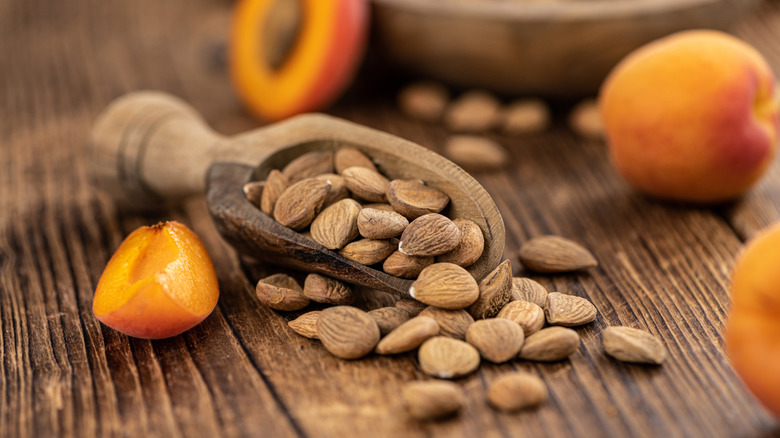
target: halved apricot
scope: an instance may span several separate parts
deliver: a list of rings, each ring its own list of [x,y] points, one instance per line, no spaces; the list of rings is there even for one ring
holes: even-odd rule
[[[366,45],[368,22],[368,0],[241,0],[235,7],[231,32],[229,62],[232,81],[239,96],[252,113],[266,120],[279,120],[299,113],[323,109],[339,97],[354,75]],[[286,36],[278,37],[278,41],[268,41],[273,35],[267,29],[274,23],[280,2],[287,2],[300,13],[300,19],[290,21],[299,25],[285,31],[295,33],[293,38]],[[280,60],[279,50],[286,52]]]
[[[216,305],[219,294],[218,282],[210,257],[197,235],[184,225],[175,220],[137,229],[124,240],[109,261],[98,283],[93,301],[93,312],[101,322],[130,336],[151,339],[159,339],[177,335],[195,326],[209,315]]]

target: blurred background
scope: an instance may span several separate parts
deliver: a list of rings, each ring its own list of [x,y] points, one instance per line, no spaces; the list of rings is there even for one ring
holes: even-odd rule
[[[594,95],[602,78],[620,57],[643,43],[679,29],[694,27],[715,27],[739,32],[738,22],[747,14],[757,14],[759,0],[610,0],[588,1],[498,0],[450,1],[428,0],[370,0],[366,50],[355,54],[357,68],[349,82],[345,99],[362,98],[390,92],[411,79],[438,79],[456,91],[476,87],[502,93],[503,98],[529,95],[567,101]],[[86,0],[65,2],[2,2],[2,24],[6,114],[13,114],[16,107],[38,101],[44,113],[66,108],[72,113],[91,104],[98,108],[124,92],[141,89],[160,89],[188,99],[221,132],[236,132],[252,125],[241,120],[228,73],[232,9],[236,2],[215,0],[183,2],[114,2],[110,5]],[[283,59],[300,21],[278,19],[280,13],[257,18],[258,27],[278,23],[272,31],[281,48],[276,57]],[[745,38],[758,30],[741,29]],[[280,3],[299,4],[297,0],[276,0]],[[43,103],[55,99],[54,106]]]
[[[230,136],[270,123],[249,110],[231,80],[231,33],[237,2],[225,0],[0,0],[0,356],[0,436],[192,436],[307,435],[327,425],[334,436],[367,435],[379,429],[401,436],[452,435],[452,423],[424,429],[384,413],[403,413],[398,399],[376,392],[411,379],[417,372],[412,360],[395,362],[378,390],[372,361],[350,365],[349,380],[318,379],[324,354],[279,328],[284,319],[258,304],[246,271],[214,229],[202,198],[159,212],[131,212],[120,208],[90,185],[86,155],[91,130],[98,115],[117,97],[136,90],[164,90],[190,103],[216,131]],[[599,83],[614,62],[637,45],[684,27],[722,27],[751,43],[780,72],[780,0],[375,0],[368,2],[365,50],[356,52],[353,72],[322,111],[386,131],[440,152],[451,131],[444,123],[418,120],[399,109],[398,94],[407,85],[422,78],[442,84],[454,96],[473,89],[489,90],[504,105],[518,98],[540,98],[551,109],[552,125],[521,136],[492,131],[484,135],[506,147],[509,168],[475,175],[502,211],[507,231],[506,256],[515,260],[519,244],[529,236],[550,233],[576,237],[596,254],[604,268],[587,275],[541,278],[546,287],[591,296],[607,318],[662,327],[673,341],[676,358],[666,371],[601,373],[593,362],[601,360],[599,339],[589,331],[583,335],[585,353],[569,364],[540,369],[562,377],[550,385],[554,400],[542,416],[500,417],[474,409],[458,426],[463,436],[506,435],[508,430],[570,436],[574,432],[596,436],[664,435],[745,436],[776,433],[776,423],[740,385],[723,353],[719,331],[726,315],[728,270],[743,241],[780,217],[780,173],[776,161],[760,184],[738,202],[706,209],[660,204],[631,191],[611,169],[603,141],[573,132],[567,119],[573,107],[596,92]],[[134,228],[167,219],[184,221],[200,235],[214,260],[222,292],[217,310],[199,326],[177,338],[153,342],[129,338],[97,323],[90,308],[97,280],[118,243]],[[289,31],[306,25],[293,18],[273,18],[277,64],[296,44]],[[467,388],[481,395],[478,375]],[[586,396],[567,397],[579,387]],[[642,391],[655,396],[636,400]],[[614,393],[602,379],[612,379]],[[636,309],[653,317],[637,317]]]

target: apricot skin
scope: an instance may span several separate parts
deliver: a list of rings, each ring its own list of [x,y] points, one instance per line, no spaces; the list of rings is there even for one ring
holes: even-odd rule
[[[728,318],[726,329],[726,346],[733,366],[746,385],[761,403],[777,416],[780,416],[780,375],[777,371],[777,364],[780,364],[780,268],[780,223],[754,237],[744,250],[737,263],[732,276],[731,285],[732,306]]]
[[[628,183],[651,196],[674,200],[705,203],[725,201],[736,197],[748,190],[764,173],[776,151],[778,120],[773,94],[775,81],[772,71],[761,55],[749,45],[722,32],[705,30],[691,30],[677,33],[643,46],[623,59],[608,76],[599,93],[599,104],[613,164]]]
[[[197,235],[184,225],[174,221],[147,227],[141,227],[129,235],[122,243],[109,261],[98,283],[93,301],[93,313],[102,323],[130,336],[149,339],[160,339],[177,335],[195,326],[208,316],[216,305],[219,294],[217,278],[211,260]]]
[[[367,0],[301,0],[303,15],[303,25],[296,43],[282,66],[274,70],[268,64],[258,31],[269,17],[273,0],[240,0],[235,7],[231,29],[229,62],[231,80],[238,95],[251,113],[266,121],[276,121],[301,113],[322,110],[334,102],[348,86],[360,65],[367,41],[369,17]]]

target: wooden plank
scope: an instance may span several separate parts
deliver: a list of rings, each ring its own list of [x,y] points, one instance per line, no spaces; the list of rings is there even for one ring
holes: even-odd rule
[[[506,256],[515,262],[518,245],[528,237],[551,232],[577,239],[593,250],[602,265],[590,275],[535,277],[552,290],[568,290],[589,298],[602,312],[594,327],[582,328],[584,354],[574,357],[566,374],[576,382],[567,389],[563,382],[549,379],[551,393],[567,394],[540,410],[555,409],[558,422],[569,422],[571,431],[590,431],[598,434],[621,435],[626,426],[630,435],[695,434],[705,430],[708,436],[723,436],[771,429],[773,422],[744,390],[728,364],[721,345],[727,300],[728,273],[741,243],[715,209],[668,205],[633,194],[610,168],[603,144],[581,142],[561,130],[542,137],[523,139],[496,137],[511,150],[516,166],[498,175],[477,175],[499,205],[506,223],[508,238]],[[602,356],[599,331],[609,325],[628,325],[647,329],[661,338],[670,350],[670,360],[659,370],[621,365]],[[618,408],[618,418],[589,422],[588,416],[575,414]],[[445,133],[415,138],[420,143],[440,149]],[[742,408],[738,416],[719,415],[734,402]],[[396,126],[396,132],[433,132]],[[367,112],[357,110],[349,115],[358,118]],[[548,375],[545,366],[538,366],[538,372]],[[581,392],[580,402],[573,392]],[[649,395],[638,399],[635,394]],[[516,266],[516,274],[524,273]]]
[[[116,211],[87,184],[83,156],[84,141],[96,114],[117,94],[140,86],[147,76],[163,83],[146,85],[164,88],[164,82],[176,82],[168,64],[153,62],[143,63],[150,71],[135,71],[136,60],[159,45],[158,60],[184,46],[188,55],[202,47],[185,44],[187,36],[169,25],[170,9],[150,24],[155,32],[145,32],[146,10],[126,2],[111,9],[83,2],[71,9],[20,8],[19,14],[29,14],[42,28],[16,26],[15,44],[3,44],[3,52],[11,56],[10,69],[4,71],[5,107],[10,107],[1,131],[14,134],[3,146],[9,170],[2,177],[3,222],[0,231],[0,247],[5,248],[2,269],[3,379],[1,436],[109,436],[117,434],[139,436],[246,436],[263,429],[274,435],[296,435],[249,361],[240,361],[241,349],[217,312],[196,331],[172,341],[153,342],[130,339],[98,323],[91,313],[91,299],[98,276],[121,239],[133,228],[154,219]],[[202,2],[201,8],[184,7],[183,2],[173,8],[192,12],[185,19],[198,21],[216,5]],[[96,48],[109,59],[72,57]],[[102,42],[83,30],[91,27],[108,38]],[[224,80],[222,94],[235,107]],[[227,19],[227,10],[219,5],[221,20]],[[32,40],[19,48],[17,43],[27,36]],[[140,37],[129,42],[127,34]],[[72,30],[61,33],[63,25]]]
[[[119,210],[88,184],[83,156],[85,139],[95,116],[114,96],[140,88],[161,88],[190,100],[221,132],[236,133],[255,125],[234,99],[224,72],[224,29],[229,20],[229,1],[107,2],[83,0],[76,2],[0,2],[0,52],[7,61],[0,71],[0,154],[0,292],[0,436],[400,436],[738,436],[776,433],[777,423],[757,405],[732,372],[722,347],[722,329],[728,306],[728,274],[743,239],[778,217],[780,180],[776,164],[760,186],[739,203],[723,208],[692,208],[662,204],[634,194],[610,170],[602,144],[577,141],[560,125],[550,134],[520,138],[495,137],[510,148],[514,165],[504,173],[478,175],[501,209],[508,233],[506,257],[512,260],[516,275],[525,275],[516,258],[519,245],[530,236],[553,232],[580,240],[593,250],[602,265],[584,274],[534,277],[553,290],[568,290],[591,299],[601,312],[595,323],[580,329],[583,347],[571,360],[555,364],[484,364],[478,373],[458,381],[469,397],[460,417],[424,425],[408,418],[400,401],[400,386],[421,377],[414,354],[349,361],[332,358],[319,343],[296,336],[284,324],[290,315],[278,314],[260,305],[253,295],[254,266],[243,266],[216,233],[200,198],[178,209],[148,215]],[[132,340],[100,324],[90,312],[94,286],[112,252],[133,228],[171,217],[191,225],[204,240],[217,266],[222,294],[217,310],[201,325],[179,337],[160,341]],[[442,127],[410,121],[396,111],[386,89],[344,101],[333,112],[439,150],[447,133]],[[656,368],[620,364],[602,355],[600,330],[615,323],[645,328],[662,338],[671,353],[668,363]],[[551,400],[537,411],[509,414],[497,413],[485,405],[486,387],[500,375],[519,368],[540,375],[550,388]],[[780,67],[777,39],[778,2],[766,2],[762,15],[737,30],[766,53],[774,67]]]

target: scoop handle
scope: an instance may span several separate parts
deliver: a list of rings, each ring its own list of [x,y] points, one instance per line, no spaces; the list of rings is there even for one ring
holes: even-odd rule
[[[112,195],[118,203],[135,208],[152,208],[174,203],[190,195],[205,193],[207,169],[216,160],[255,165],[274,149],[272,143],[264,141],[266,128],[251,131],[252,142],[237,142],[212,131],[197,112],[184,101],[165,93],[145,91],[127,94],[113,101],[97,120],[91,133],[89,163],[90,176],[94,185]]]
[[[110,193],[120,203],[136,207],[153,207],[170,203],[179,199],[205,190],[204,176],[217,151],[227,143],[227,139],[213,132],[194,109],[179,99],[163,93],[151,92],[134,92],[116,99],[99,117],[91,133],[89,172],[94,185]]]
[[[96,187],[108,191],[118,203],[131,207],[148,208],[164,206],[191,195],[205,194],[208,169],[214,162],[227,162],[258,166],[271,154],[293,145],[317,141],[359,144],[404,142],[398,139],[338,118],[318,113],[303,114],[228,138],[212,131],[195,110],[183,101],[166,93],[146,91],[130,93],[117,99],[99,116],[92,131],[90,146],[89,172]]]

